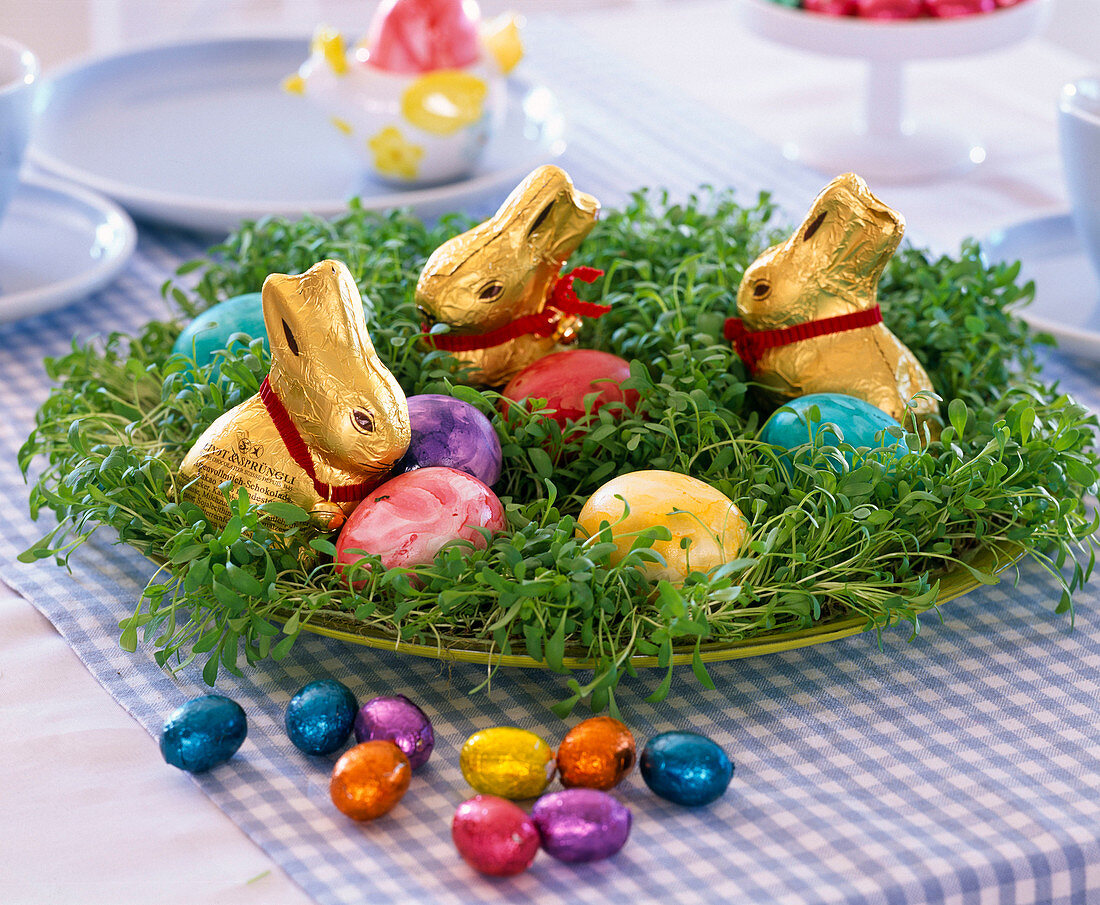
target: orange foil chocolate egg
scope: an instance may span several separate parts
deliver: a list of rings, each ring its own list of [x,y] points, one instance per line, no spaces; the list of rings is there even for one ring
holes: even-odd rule
[[[394,742],[387,740],[376,740],[362,743],[348,750],[335,764],[330,781],[330,795],[337,809],[349,817],[361,821],[371,820],[381,816],[393,809],[407,791],[411,777],[411,768],[408,758]]]
[[[562,783],[566,788],[583,787],[606,791],[618,785],[632,770],[636,761],[636,747],[633,735],[623,723],[610,717],[600,716],[585,720],[571,729],[560,744],[557,755],[558,772]]]

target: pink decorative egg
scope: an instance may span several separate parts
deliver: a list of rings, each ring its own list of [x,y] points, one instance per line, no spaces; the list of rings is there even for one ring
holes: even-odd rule
[[[503,390],[503,396],[518,402],[528,398],[547,399],[548,407],[555,410],[552,417],[564,426],[567,419],[577,420],[584,415],[584,396],[599,392],[592,411],[610,403],[620,403],[632,410],[639,400],[636,390],[623,390],[620,384],[630,376],[630,363],[616,355],[596,350],[580,349],[556,352],[537,360],[514,377]]]
[[[389,72],[420,73],[443,69],[460,69],[477,62],[481,53],[478,35],[478,6],[462,0],[383,0],[376,12],[366,40],[369,64]]]
[[[506,524],[503,506],[491,489],[467,473],[446,467],[426,467],[398,475],[373,490],[356,508],[342,529],[337,544],[337,568],[342,572],[343,566],[360,559],[360,551],[379,555],[385,569],[431,563],[444,544],[461,539],[483,548],[486,542],[478,527],[500,532]]]
[[[521,873],[530,866],[538,852],[540,844],[540,834],[533,821],[517,804],[492,795],[478,795],[460,805],[455,814],[452,824],[452,839],[461,856],[472,867],[482,873],[494,876],[511,876]]]

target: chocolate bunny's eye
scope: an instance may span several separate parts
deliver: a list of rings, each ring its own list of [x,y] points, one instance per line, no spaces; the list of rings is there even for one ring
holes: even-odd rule
[[[290,349],[290,350],[296,357],[300,355],[299,348],[292,330],[284,319],[282,322],[285,338]]]
[[[479,301],[488,302],[496,300],[503,292],[504,288],[503,283],[496,281],[491,281],[481,288],[478,294]]]
[[[823,212],[817,216],[807,228],[803,236],[803,241],[808,241],[816,232],[820,227],[826,218],[826,212]]]
[[[753,297],[756,299],[764,299],[770,294],[771,288],[770,283],[765,280],[758,280],[753,287]]]
[[[368,412],[361,410],[353,410],[352,415],[352,420],[354,425],[357,430],[363,433],[372,433],[374,430],[374,421],[372,417]]]

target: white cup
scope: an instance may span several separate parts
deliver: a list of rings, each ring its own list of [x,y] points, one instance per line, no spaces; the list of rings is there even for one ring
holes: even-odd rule
[[[1078,235],[1098,274],[1100,274],[1100,75],[1080,79],[1065,86],[1062,92],[1059,107],[1059,133],[1064,172],[1075,225]]]
[[[34,93],[37,87],[39,72],[38,61],[30,50],[8,38],[0,36],[0,220],[18,184],[19,174],[31,128]]]

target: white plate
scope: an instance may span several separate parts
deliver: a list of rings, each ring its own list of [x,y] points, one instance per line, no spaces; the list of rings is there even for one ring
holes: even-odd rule
[[[983,254],[987,261],[1021,261],[1021,279],[1035,281],[1036,295],[1034,303],[1021,311],[1021,316],[1035,328],[1054,335],[1062,351],[1100,361],[1100,281],[1079,241],[1069,214],[1026,221],[991,233],[982,244]]]
[[[164,45],[84,62],[54,73],[43,85],[39,118],[29,153],[36,165],[107,194],[141,218],[220,233],[235,227],[243,219],[271,215],[337,215],[346,209],[348,198],[359,194],[366,208],[410,207],[425,218],[454,209],[464,200],[519,181],[529,170],[563,153],[562,119],[552,94],[547,89],[511,83],[506,120],[474,175],[456,183],[404,191],[371,179],[324,114],[300,97],[286,94],[279,85],[309,56],[307,39],[245,38]]]
[[[117,205],[89,191],[53,180],[27,177],[21,181],[0,226],[0,321],[11,321],[64,306],[102,288],[116,276],[126,263],[135,248],[136,232],[133,222]]]

